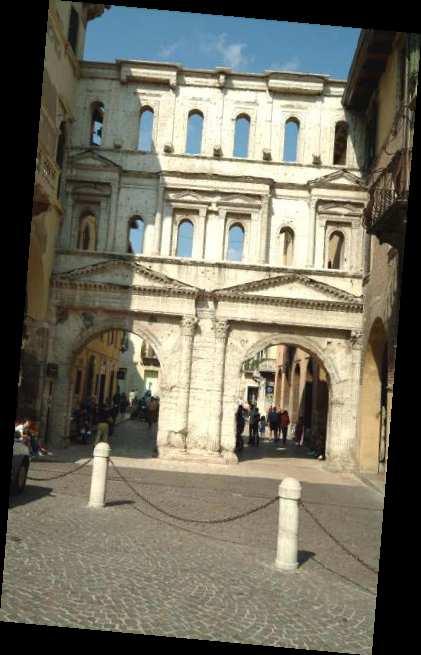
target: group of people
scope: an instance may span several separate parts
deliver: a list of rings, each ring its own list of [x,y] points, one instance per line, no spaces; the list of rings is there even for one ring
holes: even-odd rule
[[[236,449],[240,451],[244,448],[243,436],[247,413],[249,421],[249,440],[247,444],[258,447],[260,440],[265,437],[266,429],[268,426],[270,431],[270,436],[274,441],[278,441],[280,433],[282,433],[283,444],[286,444],[288,429],[290,422],[289,414],[287,410],[277,410],[276,406],[271,406],[268,411],[267,415],[261,414],[257,405],[253,405],[249,411],[240,403],[236,413]]]
[[[158,422],[159,410],[159,398],[152,395],[151,391],[147,390],[142,398],[138,399],[135,397],[132,402],[132,418],[144,418],[148,424],[149,428],[154,424]]]
[[[125,394],[117,392],[113,397],[112,402],[106,400],[102,403],[98,404],[95,396],[89,397],[82,402],[79,409],[74,410],[73,418],[76,423],[76,430],[82,444],[89,444],[95,431],[94,446],[101,440],[107,441],[108,437],[112,435],[118,415],[126,413],[129,406],[129,402]]]
[[[260,413],[257,405],[253,405],[249,408],[240,402],[235,416],[236,428],[236,450],[241,451],[244,446],[243,434],[247,417],[249,422],[249,436],[248,445],[259,447],[259,441],[265,437],[266,429],[268,426],[270,433],[270,437],[275,442],[279,441],[282,434],[282,439],[283,445],[286,445],[287,438],[290,422],[290,418],[287,410],[277,410],[276,406],[270,406],[267,415]],[[309,455],[317,457],[319,459],[325,459],[325,436],[322,430],[318,430],[315,434],[308,438],[306,443],[309,447]],[[300,416],[295,426],[294,435],[295,444],[299,447],[303,446],[306,433],[304,422],[304,417]]]
[[[15,421],[15,438],[25,444],[28,448],[32,457],[50,455],[54,454],[49,451],[40,436],[38,422],[30,419],[22,419],[21,417],[17,417]]]

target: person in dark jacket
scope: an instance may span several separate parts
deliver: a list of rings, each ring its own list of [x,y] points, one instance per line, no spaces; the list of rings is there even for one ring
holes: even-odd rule
[[[242,404],[240,404],[235,415],[236,425],[236,450],[240,451],[244,448],[244,443],[242,435],[245,427],[244,410]]]

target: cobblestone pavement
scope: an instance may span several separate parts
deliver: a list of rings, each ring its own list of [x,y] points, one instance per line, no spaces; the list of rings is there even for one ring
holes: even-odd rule
[[[371,654],[376,596],[377,575],[344,552],[304,511],[300,512],[299,547],[300,568],[294,573],[281,573],[275,567],[278,508],[276,503],[250,516],[230,523],[206,526],[182,522],[166,517],[136,498],[110,467],[106,509],[87,509],[91,470],[88,466],[72,474],[50,482],[30,480],[23,496],[12,498],[9,513],[0,620],[5,621],[137,633],[184,638],[351,653]],[[256,507],[277,494],[279,483],[270,479],[123,468],[123,474],[137,490],[171,513],[192,518],[220,518]],[[381,533],[382,496],[370,487],[303,483],[303,500],[324,526],[351,551],[372,567],[377,569]],[[32,477],[50,477],[74,468],[71,463],[44,460],[31,463]]]

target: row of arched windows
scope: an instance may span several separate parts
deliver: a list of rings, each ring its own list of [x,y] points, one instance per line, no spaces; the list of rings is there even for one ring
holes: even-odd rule
[[[345,240],[342,232],[336,230],[331,233],[327,242],[326,263],[327,268],[341,270],[344,266],[344,252]],[[245,231],[243,226],[239,223],[233,223],[229,229],[225,257],[226,261],[242,261],[244,253]],[[193,254],[193,246],[194,224],[188,219],[183,219],[178,226],[175,256],[191,258]],[[131,254],[142,254],[144,247],[145,222],[140,216],[135,216],[129,219],[128,230],[128,239],[127,252]],[[91,213],[82,217],[79,228],[78,248],[82,250],[96,250],[96,219]],[[289,226],[281,229],[279,233],[280,251],[280,266],[294,266],[294,243],[295,237],[294,232]]]
[[[204,117],[201,111],[195,109],[189,112],[187,122],[187,135],[185,153],[193,155],[201,155]],[[235,122],[233,157],[248,158],[251,120],[247,114],[242,113],[238,115]],[[300,127],[298,118],[292,117],[285,122],[284,131],[284,146],[282,156],[282,161],[295,162],[298,158],[298,146]],[[138,149],[143,152],[151,152],[153,148],[153,133],[154,111],[149,107],[144,107],[140,114],[139,128]],[[335,133],[333,165],[345,165],[348,135],[348,125],[346,121],[338,121],[335,127]],[[91,107],[90,145],[102,145],[102,136],[104,116],[104,104],[96,101]]]

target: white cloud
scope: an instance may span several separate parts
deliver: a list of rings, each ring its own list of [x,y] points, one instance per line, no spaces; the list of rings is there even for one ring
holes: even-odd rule
[[[269,67],[270,70],[289,71],[298,71],[301,65],[301,61],[298,56],[294,56],[294,57],[281,63],[277,62],[273,62]]]
[[[183,43],[183,40],[179,40],[175,42],[166,46],[161,47],[159,51],[159,55],[164,57],[168,57],[174,54],[180,47]]]
[[[246,43],[227,43],[227,34],[223,33],[218,35],[207,34],[201,42],[201,49],[205,52],[211,54],[216,54],[222,56],[222,63],[230,68],[238,70],[238,69],[243,68],[251,62],[253,58],[244,54],[244,50],[248,47]]]

